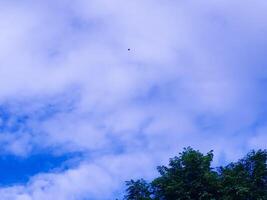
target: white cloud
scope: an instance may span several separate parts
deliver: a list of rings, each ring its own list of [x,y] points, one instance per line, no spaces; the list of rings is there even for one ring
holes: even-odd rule
[[[151,174],[150,170],[154,163],[152,159],[153,157],[146,154],[130,154],[126,156],[117,155],[119,156],[107,156],[96,160],[94,164],[86,163],[81,164],[80,166],[74,169],[67,170],[66,172],[58,174],[58,173],[41,174],[35,177],[25,186],[18,186],[7,188],[3,188],[0,190],[1,198],[18,200],[22,199],[37,200],[55,199],[62,200],[68,199],[73,200],[83,199],[85,198],[107,200],[111,198],[116,191],[120,193],[118,189],[124,182],[123,177],[131,178],[134,177],[140,177],[144,175],[149,178],[151,178]]]
[[[253,149],[267,149],[267,145],[266,140],[267,142],[267,136],[266,131],[267,131],[265,126],[262,127],[259,127],[257,131],[256,130],[254,134],[253,134],[248,142],[249,147]]]
[[[71,151],[81,151],[86,154],[95,153],[99,158],[85,159],[85,163],[75,169],[57,174],[50,173],[36,176],[25,186],[18,186],[2,189],[1,192],[6,199],[51,199],[56,192],[58,199],[78,199],[86,195],[101,199],[101,195],[110,195],[121,186],[122,181],[134,176],[153,176],[147,172],[158,164],[165,162],[180,149],[185,146],[191,145],[204,151],[215,148],[215,154],[224,154],[227,160],[234,160],[250,148],[263,148],[264,132],[252,137],[248,132],[258,119],[262,103],[267,98],[262,94],[263,88],[260,83],[266,76],[264,49],[266,30],[266,3],[259,0],[253,3],[246,1],[225,2],[221,0],[196,2],[139,0],[128,2],[120,0],[66,1],[29,1],[22,3],[15,1],[0,4],[0,75],[0,102],[11,110],[13,114],[22,113],[31,117],[26,123],[28,129],[21,131],[16,135],[5,132],[0,138],[5,150],[18,155],[30,156],[31,145],[41,149],[55,147],[64,153]],[[49,104],[60,109],[44,118],[39,117],[44,115]],[[145,154],[139,158],[132,158],[132,154]],[[206,115],[208,119],[200,122]]]

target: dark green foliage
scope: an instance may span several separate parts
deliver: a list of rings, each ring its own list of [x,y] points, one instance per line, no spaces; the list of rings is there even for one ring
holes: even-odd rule
[[[127,190],[127,195],[125,195],[124,199],[131,200],[148,200],[152,199],[150,197],[151,193],[150,190],[150,186],[147,182],[142,179],[135,181],[134,180],[126,181]]]
[[[135,181],[131,180],[126,182],[127,188],[125,198],[127,200],[218,200],[267,200],[267,169],[266,165],[267,157],[267,150],[252,151],[244,158],[235,163],[231,163],[225,167],[219,167],[217,171],[210,167],[213,157],[213,152],[211,151],[205,155],[189,147],[184,150],[180,155],[171,159],[170,158],[169,167],[163,166],[158,167],[159,177],[155,179],[150,183],[145,182],[143,179]]]
[[[171,160],[170,158],[169,167],[162,166],[157,168],[161,176],[155,179],[152,183],[154,190],[156,198],[169,200],[178,199],[184,200],[191,199],[210,199],[218,197],[217,190],[217,181],[218,177],[216,173],[212,171],[210,166],[214,153],[210,152],[206,155],[201,154],[201,153],[190,148],[186,148],[182,154],[181,152],[179,157],[175,157]]]
[[[261,200],[267,200],[267,167],[266,169],[267,154],[266,150],[264,151],[260,150],[256,152],[253,151],[247,155],[244,159],[241,160],[236,163],[232,163],[225,167],[221,167],[219,171],[220,173],[220,178],[221,188],[224,199],[231,200],[238,199]]]

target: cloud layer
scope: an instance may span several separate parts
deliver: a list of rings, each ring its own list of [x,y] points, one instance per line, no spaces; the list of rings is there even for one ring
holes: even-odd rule
[[[191,0],[185,1],[139,0],[131,1],[113,0],[41,1],[28,0],[20,2],[14,0],[7,2],[0,2],[0,104],[0,144],[3,154],[12,154],[28,158],[34,153],[46,151],[54,155],[78,152],[82,155],[71,169],[41,174],[32,177],[28,183],[1,188],[0,192],[1,196],[11,200],[74,199],[112,199],[115,195],[119,195],[124,181],[130,178],[141,177],[151,178],[156,173],[154,169],[156,165],[166,163],[168,157],[175,155],[181,148],[189,145],[203,151],[214,149],[216,154],[215,163],[234,160],[253,148],[266,148],[266,97],[265,93],[267,73],[266,47],[267,19],[266,13],[267,3],[260,0],[227,2],[222,0],[197,2]]]

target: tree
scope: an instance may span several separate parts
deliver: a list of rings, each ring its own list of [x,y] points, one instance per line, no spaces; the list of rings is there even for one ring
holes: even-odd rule
[[[218,167],[216,170],[211,167],[211,163],[213,158],[213,152],[211,151],[205,155],[189,147],[184,149],[184,151],[174,158],[170,159],[168,166],[161,166],[157,168],[160,176],[156,178],[150,183],[148,183],[142,179],[136,181],[132,180],[126,182],[127,188],[125,198],[127,200],[267,200],[267,168],[266,164],[267,160],[267,151],[265,150],[252,151],[249,153],[242,159],[235,163],[231,163],[223,167]]]
[[[126,181],[127,190],[126,188],[127,195],[125,195],[124,199],[129,200],[151,200],[150,196],[151,194],[150,190],[150,186],[147,182],[142,179],[135,181],[134,180]]]
[[[249,153],[246,157],[240,160],[236,163],[232,163],[224,167],[220,167],[220,181],[222,188],[223,199],[231,200],[238,199],[261,200],[267,200],[267,170],[266,166],[267,156],[267,151],[258,150],[260,151],[253,151]]]
[[[213,154],[211,150],[206,156],[202,154],[198,151],[196,151],[189,147],[190,148],[186,148],[178,157],[171,158],[169,163],[169,167],[163,166],[157,168],[161,176],[153,181],[152,185],[154,189],[155,197],[158,199],[171,200],[175,199],[179,200],[196,199],[212,199],[218,197],[218,188],[217,182],[218,176],[216,172],[212,170],[211,166],[211,162],[213,158]]]

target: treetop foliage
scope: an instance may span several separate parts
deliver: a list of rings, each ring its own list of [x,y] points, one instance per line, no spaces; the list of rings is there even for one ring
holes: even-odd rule
[[[162,166],[156,167],[160,175],[149,183],[142,179],[136,181],[132,180],[126,182],[127,189],[124,198],[126,200],[267,200],[267,169],[266,165],[267,157],[267,150],[250,151],[243,159],[241,159],[237,162],[229,164],[225,166],[221,166],[215,169],[210,166],[213,159],[213,151],[209,152],[205,155],[198,151],[188,147],[183,150],[179,155],[170,159],[168,166]]]

